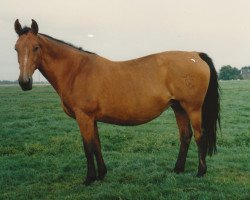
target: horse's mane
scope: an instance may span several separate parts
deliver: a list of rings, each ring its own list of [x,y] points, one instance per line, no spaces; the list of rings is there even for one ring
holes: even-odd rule
[[[91,52],[83,49],[82,47],[78,47],[70,43],[66,42],[65,41],[54,38],[48,35],[39,33],[39,34],[55,41],[59,43],[61,43],[69,46],[84,52],[87,53],[92,54],[96,54],[93,52]]]
[[[61,43],[69,46],[76,49],[84,52],[90,54],[94,54],[96,53],[92,52],[85,50],[81,47],[78,47],[70,43],[66,42],[62,40],[57,39],[45,34],[39,33],[39,34],[55,41],[59,43]],[[19,36],[26,34],[31,31],[31,28],[25,26],[22,30],[20,30]]]

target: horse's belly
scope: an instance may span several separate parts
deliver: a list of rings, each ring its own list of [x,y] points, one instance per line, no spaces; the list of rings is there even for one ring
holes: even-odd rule
[[[106,110],[101,115],[97,120],[103,122],[112,124],[123,125],[137,125],[146,123],[156,118],[157,117],[170,106],[170,102],[166,102],[162,103],[158,102],[159,103],[155,102],[155,103],[151,104],[136,106],[126,106],[120,105],[116,107],[117,106],[112,105]]]

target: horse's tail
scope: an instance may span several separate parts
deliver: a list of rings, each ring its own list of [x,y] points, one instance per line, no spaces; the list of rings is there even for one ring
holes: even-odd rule
[[[216,152],[216,142],[217,122],[220,128],[220,90],[218,82],[217,73],[216,71],[212,60],[207,54],[203,53],[199,53],[200,58],[203,60],[207,63],[210,69],[210,77],[208,89],[203,103],[202,112],[202,128],[206,143],[207,154],[211,156],[213,154]]]

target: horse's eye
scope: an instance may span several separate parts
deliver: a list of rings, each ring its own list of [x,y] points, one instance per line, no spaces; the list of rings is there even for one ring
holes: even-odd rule
[[[36,52],[39,48],[39,46],[37,46],[33,48],[33,52]]]

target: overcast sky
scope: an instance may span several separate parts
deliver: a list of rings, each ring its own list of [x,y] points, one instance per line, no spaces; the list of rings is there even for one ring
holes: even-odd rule
[[[240,69],[243,66],[250,65],[250,0],[239,0],[235,1],[225,0],[74,0],[70,1],[56,0],[1,0],[0,13],[0,80],[17,80],[19,73],[18,64],[14,47],[17,37],[14,28],[14,21],[18,18],[21,24],[30,26],[32,18],[36,20],[38,24],[40,32],[82,47],[87,50],[93,51],[102,56],[112,60],[123,60],[135,58],[154,53],[169,50],[203,51],[209,54],[214,60],[217,70],[223,65],[229,64]],[[34,75],[35,80],[39,80],[39,74]]]

